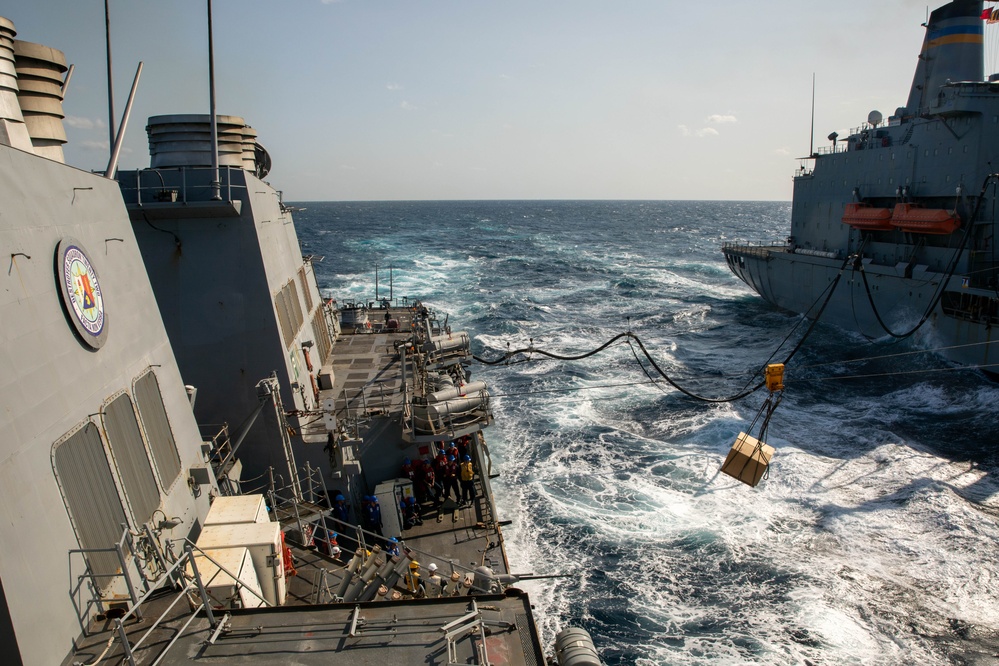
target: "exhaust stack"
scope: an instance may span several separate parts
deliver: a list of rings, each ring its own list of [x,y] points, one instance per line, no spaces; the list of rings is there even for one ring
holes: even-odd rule
[[[983,2],[979,0],[955,0],[932,12],[926,26],[926,33],[906,107],[906,115],[918,114],[921,110],[935,105],[940,93],[940,88],[948,82],[982,81],[984,77],[983,53]]]

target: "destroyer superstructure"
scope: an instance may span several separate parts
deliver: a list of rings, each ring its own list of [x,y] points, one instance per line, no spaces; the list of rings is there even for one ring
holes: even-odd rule
[[[995,372],[999,350],[992,348],[993,326],[999,322],[998,274],[999,252],[995,245],[995,180],[991,174],[999,170],[999,80],[983,78],[983,2],[972,0],[955,0],[931,12],[908,101],[887,118],[873,110],[865,124],[845,137],[830,134],[831,145],[809,156],[814,165],[795,174],[790,237],[779,243],[731,243],[722,248],[732,271],[775,306],[814,317],[821,311],[822,320],[876,338],[905,338],[917,332],[949,359]]]
[[[0,486],[3,490],[0,556],[0,640],[5,664],[59,664],[94,615],[136,595],[133,586],[157,569],[156,561],[145,567],[135,558],[137,540],[162,548],[167,539],[189,536],[206,514],[213,489],[208,474],[203,487],[192,478],[192,470],[205,470],[197,425],[116,182],[61,163],[61,79],[67,65],[60,51],[16,41],[13,23],[0,19],[0,166],[0,240],[5,262],[0,293],[0,370]],[[18,97],[19,87],[31,92],[23,116]]]
[[[168,116],[149,119],[151,145],[172,155],[144,170],[120,174],[120,183],[59,163],[60,134],[47,119],[26,123],[15,100],[18,77],[5,66],[20,49],[28,97],[44,97],[35,107],[58,117],[64,61],[58,52],[12,42],[14,26],[0,18],[0,130],[0,194],[5,202],[0,242],[11,251],[2,323],[4,380],[0,385],[6,440],[0,479],[6,494],[0,581],[0,648],[11,663],[183,663],[207,658],[215,663],[389,663],[485,663],[538,664],[544,659],[528,596],[513,588],[489,481],[493,470],[481,429],[491,422],[487,390],[468,377],[469,335],[452,331],[420,302],[383,300],[338,311],[320,296],[308,257],[302,257],[290,212],[264,178],[270,160],[241,118],[220,117],[225,132],[238,137],[238,157],[217,176],[203,168],[184,141],[203,135],[204,116]],[[428,455],[457,440],[475,463],[475,500],[464,504],[423,498],[424,525],[406,525],[399,504],[413,493],[413,482],[400,474],[404,457]],[[592,642],[577,630],[563,637],[564,664],[597,664]],[[361,528],[357,516],[372,493],[383,500],[384,525]],[[241,419],[236,437],[202,437],[220,424],[195,422],[198,410],[204,419]],[[343,492],[355,508],[346,521],[334,518],[331,499]],[[249,493],[239,467],[264,472],[262,485]],[[418,560],[445,575],[419,585]],[[253,438],[249,434],[257,418],[272,421]],[[339,317],[349,322],[349,334],[339,337]]]

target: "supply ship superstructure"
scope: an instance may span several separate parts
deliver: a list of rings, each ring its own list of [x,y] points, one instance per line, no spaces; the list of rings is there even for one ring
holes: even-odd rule
[[[994,372],[999,368],[999,348],[993,348],[993,326],[999,323],[999,251],[997,247],[996,173],[999,169],[999,77],[984,78],[983,64],[985,19],[993,14],[978,0],[955,0],[931,12],[908,100],[885,120],[879,111],[871,111],[867,123],[844,137],[829,135],[830,145],[811,154],[812,168],[803,167],[794,177],[790,237],[778,243],[727,243],[722,250],[732,271],[768,301],[783,309],[803,314],[874,338],[904,338],[918,334],[922,345],[936,349],[950,360]]]
[[[64,56],[53,49],[16,41],[13,23],[0,18],[0,243],[10,260],[4,275],[0,399],[3,440],[0,485],[4,490],[0,584],[0,646],[7,664],[149,663],[542,663],[545,659],[528,596],[512,586],[526,576],[510,572],[490,482],[494,472],[482,429],[491,423],[488,389],[469,376],[470,341],[419,301],[383,299],[341,307],[321,296],[310,262],[301,252],[290,210],[265,180],[271,160],[241,117],[182,114],[149,118],[150,168],[93,175],[61,163]],[[433,459],[454,445],[472,466],[472,499],[460,502],[405,474],[406,459]],[[582,630],[566,630],[555,647],[563,666],[599,664],[593,644]],[[214,165],[203,139],[221,129],[223,162]],[[366,512],[381,502],[377,522]]]

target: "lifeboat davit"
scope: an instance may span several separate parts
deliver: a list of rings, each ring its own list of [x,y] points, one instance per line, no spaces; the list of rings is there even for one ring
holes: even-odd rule
[[[929,234],[950,234],[960,227],[961,221],[956,211],[950,211],[943,209],[932,209],[924,208],[917,204],[901,203],[896,205],[891,218],[891,223],[894,227],[904,231]]]
[[[874,207],[864,203],[848,203],[842,217],[842,222],[854,228],[865,230],[892,230],[892,210],[887,208]]]

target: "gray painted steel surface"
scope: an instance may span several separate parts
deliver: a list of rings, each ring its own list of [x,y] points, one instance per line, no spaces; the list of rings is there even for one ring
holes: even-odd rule
[[[98,474],[101,451],[107,454],[107,445],[94,417],[109,398],[132,390],[134,381],[154,368],[184,470],[201,462],[200,436],[116,182],[7,146],[0,146],[0,198],[4,203],[4,215],[0,217],[0,244],[8,257],[8,269],[0,273],[0,408],[0,485],[4,490],[0,524],[0,574],[18,646],[4,646],[9,651],[18,650],[26,664],[59,664],[80,632],[80,621],[69,594],[83,570],[83,559],[68,552],[82,547],[62,493],[95,493],[72,519],[95,527],[121,521],[112,487]],[[97,351],[81,342],[60,296],[54,258],[58,244],[66,237],[77,238],[90,251],[106,301],[109,324],[105,345]],[[163,538],[184,536],[208,511],[208,492],[195,497],[186,483],[178,483],[153,507],[183,522],[163,532]],[[75,462],[68,449],[53,446],[93,419],[85,435],[90,446],[91,462]],[[109,527],[83,546],[111,546]],[[112,587],[114,595],[124,591],[119,578]],[[112,467],[116,488],[121,485]]]

